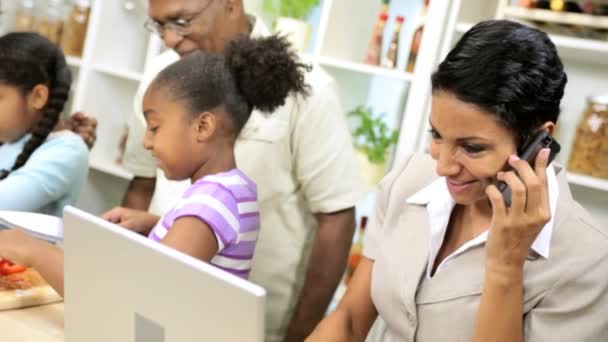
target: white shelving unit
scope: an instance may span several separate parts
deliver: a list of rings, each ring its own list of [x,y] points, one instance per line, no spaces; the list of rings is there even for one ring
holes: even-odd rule
[[[568,181],[572,184],[592,189],[608,192],[608,180],[598,178],[576,173],[570,172],[568,175]]]
[[[390,78],[403,81],[410,82],[413,80],[413,74],[389,69],[377,66],[373,66],[361,63],[346,61],[331,57],[319,57],[318,64],[324,67],[341,69],[350,71],[355,73],[366,74],[373,77],[379,77]]]
[[[126,70],[121,70],[109,65],[94,65],[93,68],[95,71],[111,76],[131,81],[139,82],[142,77],[142,73]]]
[[[569,78],[562,104],[562,112],[559,119],[556,136],[562,147],[562,151],[557,157],[557,161],[564,165],[567,165],[578,122],[586,106],[587,96],[608,93],[608,85],[605,81],[608,77],[608,41],[600,41],[553,34],[548,34],[557,48]],[[608,28],[608,17],[590,17],[582,14],[558,13],[540,10],[531,10],[510,6],[508,0],[454,0],[450,4],[445,36],[441,56],[445,56],[459,38],[477,22],[494,18],[504,18],[514,20],[535,20],[567,23],[595,27]],[[601,222],[608,218],[608,180],[569,172],[568,180],[572,187],[575,198],[584,206]],[[421,138],[418,146],[421,150],[427,145],[427,135]]]
[[[392,0],[384,40],[385,50],[392,32],[396,15],[404,15],[406,19],[401,36],[401,50],[396,71],[362,63],[375,20],[380,8],[380,0],[360,1],[355,6],[351,0],[323,0],[309,20],[314,28],[314,36],[308,49],[302,55],[303,60],[325,70],[335,79],[345,113],[358,105],[371,106],[376,113],[386,113],[385,119],[390,127],[402,131],[395,155],[397,159],[411,151],[423,150],[426,145],[426,128],[430,99],[430,75],[457,39],[476,22],[496,17],[499,1],[471,0],[431,1],[417,65],[413,73],[404,72],[414,27],[414,18],[421,11],[422,1]],[[82,207],[92,212],[99,212],[119,203],[125,186],[132,175],[115,163],[120,139],[124,132],[126,120],[132,113],[132,101],[144,69],[150,59],[160,51],[162,43],[142,27],[148,13],[139,5],[129,12],[124,5],[130,0],[95,0],[92,6],[84,53],[81,58],[68,57],[68,62],[74,74],[72,96],[68,107],[71,112],[82,111],[97,118],[99,122],[97,143],[91,153],[90,164],[92,171],[83,194]],[[570,78],[564,101],[558,139],[564,149],[557,160],[565,164],[569,155],[576,125],[585,105],[586,95],[608,92],[608,43],[555,35],[551,35],[559,50]],[[607,198],[606,181],[572,174],[570,181],[577,189],[577,198],[586,205],[585,198]],[[262,0],[245,0],[245,7],[253,14],[260,14]],[[359,214],[370,214],[374,200],[373,194],[358,207]],[[4,16],[3,27],[11,20],[10,13],[14,3],[10,2],[1,8],[10,15]],[[110,197],[103,195],[104,190],[115,195]]]
[[[66,59],[69,66],[77,68],[81,67],[82,63],[82,61],[80,58],[71,56],[67,56]]]
[[[114,161],[105,159],[98,157],[91,157],[89,161],[89,166],[93,169],[122,179],[129,180],[133,179],[133,174],[132,174],[121,167]]]

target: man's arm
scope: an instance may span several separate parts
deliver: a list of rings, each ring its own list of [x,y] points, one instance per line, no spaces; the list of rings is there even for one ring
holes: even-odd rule
[[[149,207],[151,200],[155,190],[156,178],[134,177],[131,181],[123,198],[122,205],[124,207],[141,210],[147,211]]]
[[[285,342],[300,342],[310,335],[316,326],[323,318],[339,282],[344,272],[353,237],[355,226],[355,212],[353,207],[339,212],[324,214],[317,214],[319,225],[314,240],[306,274],[306,278],[297,304],[286,333]]]
[[[96,140],[96,136],[97,120],[93,117],[85,114],[81,112],[77,112],[73,114],[73,115],[58,123],[56,130],[61,130],[63,129],[70,130],[79,135],[80,135],[83,140],[90,150],[92,149],[94,144]]]

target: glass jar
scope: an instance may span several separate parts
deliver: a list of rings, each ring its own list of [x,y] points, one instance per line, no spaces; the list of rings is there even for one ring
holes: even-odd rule
[[[72,7],[70,14],[66,22],[65,32],[64,33],[61,46],[65,54],[78,57],[82,56],[89,18],[91,5],[89,0],[75,0]]]
[[[35,31],[44,36],[52,42],[58,45],[60,44],[63,27],[62,8],[63,4],[63,0],[48,0],[46,8],[37,21]]]
[[[20,0],[18,4],[13,23],[13,31],[20,32],[26,32],[34,30],[35,18],[34,12],[36,5],[35,0]]]
[[[568,165],[568,169],[573,172],[583,173],[595,177],[608,178],[608,95],[589,97],[587,107],[578,125],[575,139]]]

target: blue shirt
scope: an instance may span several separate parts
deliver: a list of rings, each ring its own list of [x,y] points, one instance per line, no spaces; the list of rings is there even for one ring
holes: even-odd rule
[[[13,172],[6,178],[0,181],[0,210],[13,210],[34,212],[62,217],[63,208],[76,202],[88,171],[88,150],[81,137],[69,131],[61,131],[50,134],[46,141],[33,152],[25,165]],[[0,145],[0,169],[10,169],[31,135],[27,135],[15,142]]]

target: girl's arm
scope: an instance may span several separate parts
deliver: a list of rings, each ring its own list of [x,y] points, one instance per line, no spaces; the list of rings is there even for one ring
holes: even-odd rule
[[[185,216],[177,219],[161,242],[162,243],[179,251],[201,260],[208,262],[218,253],[218,243],[214,233],[210,226],[201,219],[193,216]]]
[[[44,241],[38,240],[19,230],[12,229],[10,230],[0,231],[0,257],[11,261],[16,264],[36,269],[40,274],[48,283],[52,287],[63,297],[64,292],[64,287],[63,270],[64,258],[63,251],[59,248]]]
[[[349,283],[347,292],[336,310],[325,318],[316,328],[311,335],[306,340],[306,342],[318,342],[330,341],[341,342],[364,341],[372,325],[378,314],[372,301],[371,294],[371,277],[374,261],[365,257],[363,257]]]

